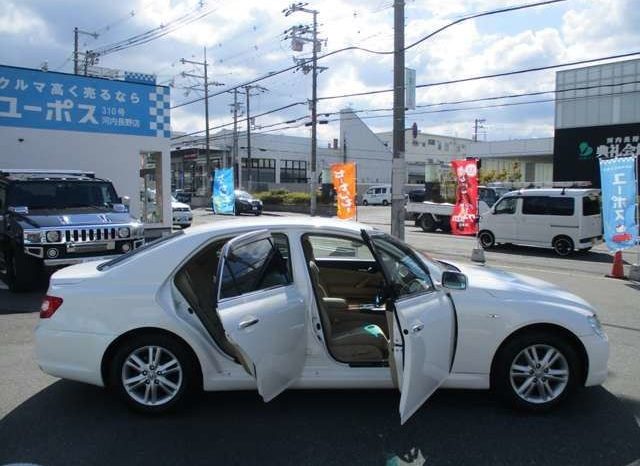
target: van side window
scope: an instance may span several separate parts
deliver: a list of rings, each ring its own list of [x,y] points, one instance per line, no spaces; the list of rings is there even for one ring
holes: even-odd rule
[[[546,197],[536,196],[528,196],[523,198],[523,202],[522,213],[525,215],[548,215],[547,206],[551,198]]]
[[[496,206],[494,213],[497,214],[515,214],[516,208],[517,198],[515,197],[503,198]]]
[[[587,196],[583,197],[583,216],[600,215],[601,211],[600,200],[599,196],[594,195],[592,196]]]
[[[549,200],[548,207],[549,215],[564,216],[574,216],[574,204],[575,206],[574,198],[570,197],[550,197]]]

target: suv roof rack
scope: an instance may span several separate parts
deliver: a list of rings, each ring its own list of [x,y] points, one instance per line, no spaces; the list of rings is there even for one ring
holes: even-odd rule
[[[27,175],[59,175],[82,176],[91,178],[95,178],[95,173],[90,171],[80,170],[49,169],[0,169],[0,175],[16,175],[20,174]]]

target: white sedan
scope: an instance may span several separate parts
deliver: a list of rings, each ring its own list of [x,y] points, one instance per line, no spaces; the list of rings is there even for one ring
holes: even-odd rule
[[[55,376],[108,387],[118,392],[131,407],[147,412],[162,412],[180,405],[193,390],[227,390],[256,389],[266,402],[289,388],[400,388],[400,414],[402,424],[440,387],[494,390],[512,405],[537,410],[554,407],[578,387],[601,384],[607,376],[608,342],[592,307],[580,298],[543,281],[486,267],[435,261],[386,234],[358,223],[299,218],[230,220],[175,233],[108,262],[79,264],[54,273],[36,331],[37,362],[43,371]]]

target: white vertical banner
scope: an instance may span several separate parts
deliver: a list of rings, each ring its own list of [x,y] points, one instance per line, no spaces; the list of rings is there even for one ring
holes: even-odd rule
[[[416,69],[405,68],[405,108],[414,110],[416,107]]]

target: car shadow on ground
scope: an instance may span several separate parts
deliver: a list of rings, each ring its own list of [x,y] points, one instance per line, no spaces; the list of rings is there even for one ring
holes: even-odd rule
[[[549,257],[547,258],[562,259],[551,248],[540,248],[508,244],[499,244],[487,250],[488,252],[524,256]],[[604,252],[595,251],[581,252],[578,251],[565,258],[569,260],[576,260],[601,263],[612,263],[613,259],[612,255]]]
[[[194,403],[175,414],[153,417],[132,413],[100,388],[60,380],[24,402],[0,421],[0,464],[19,462],[47,465],[87,464],[98,465],[138,464],[301,465],[382,465],[499,464],[627,465],[640,458],[637,421],[640,405],[637,401],[620,400],[601,387],[585,390],[554,412],[540,415],[529,415],[501,407],[488,392],[460,391],[440,391],[402,427],[398,422],[398,392],[389,390],[369,391],[288,391],[265,405],[255,392],[222,392],[202,395]]]

